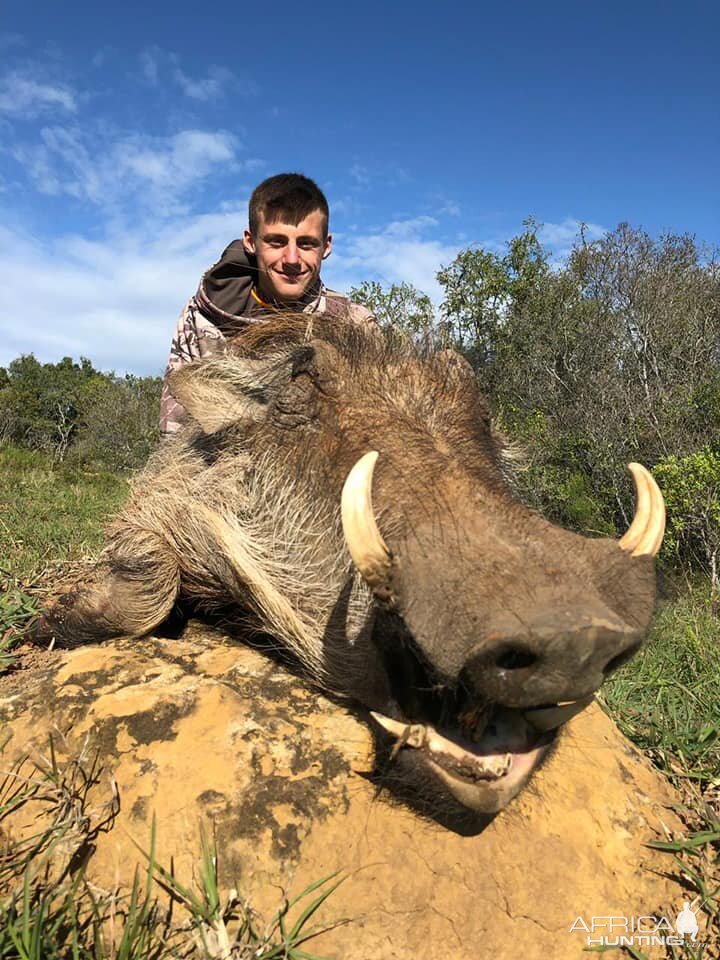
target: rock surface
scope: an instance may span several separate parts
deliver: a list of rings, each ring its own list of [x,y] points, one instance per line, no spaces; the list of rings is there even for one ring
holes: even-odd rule
[[[157,859],[164,864],[173,859],[178,877],[190,879],[197,858],[200,823],[214,822],[221,854],[221,881],[239,888],[262,913],[273,913],[284,891],[290,894],[339,869],[347,878],[323,906],[319,920],[352,919],[312,941],[311,952],[344,960],[427,960],[489,956],[497,958],[580,958],[587,935],[570,929],[577,917],[677,915],[685,898],[683,888],[665,874],[673,872],[670,856],[645,847],[648,840],[666,837],[661,825],[679,826],[668,805],[678,800],[667,784],[596,707],[574,719],[558,749],[522,795],[478,836],[460,836],[392,801],[371,782],[372,742],[366,725],[349,710],[322,697],[261,653],[242,647],[218,631],[193,621],[179,640],[152,638],[36,655],[32,664],[4,678],[0,687],[0,719],[9,742],[3,759],[45,750],[50,731],[61,732],[69,752],[87,742],[99,750],[105,769],[115,774],[122,806],[113,830],[100,837],[90,870],[100,881],[130,880],[139,856],[131,838],[147,849],[153,813],[157,815]]]

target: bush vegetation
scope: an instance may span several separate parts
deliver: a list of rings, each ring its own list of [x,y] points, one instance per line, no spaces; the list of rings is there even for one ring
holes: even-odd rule
[[[118,376],[96,370],[88,359],[82,357],[79,363],[67,357],[56,363],[41,363],[31,354],[14,359],[6,368],[0,368],[0,441],[47,453],[55,460],[102,466],[105,470],[126,471],[141,467],[159,438],[158,415],[161,381],[159,377]]]

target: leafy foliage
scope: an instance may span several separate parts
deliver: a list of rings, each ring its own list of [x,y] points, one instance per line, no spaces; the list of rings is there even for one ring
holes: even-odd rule
[[[9,442],[49,453],[57,460],[78,459],[83,462],[98,462],[111,469],[124,470],[140,466],[159,437],[157,422],[161,382],[159,378],[120,377],[96,370],[85,357],[78,363],[67,357],[54,364],[42,364],[31,354],[12,361],[6,369],[0,369],[0,442]]]
[[[409,283],[393,284],[386,289],[376,282],[363,281],[358,287],[351,288],[348,294],[353,301],[364,305],[371,310],[384,331],[391,334],[399,332],[420,343],[433,332],[434,310],[430,298]]]
[[[711,572],[713,586],[718,587],[718,555],[720,551],[720,451],[705,447],[684,457],[668,456],[655,467],[654,474],[663,490],[668,512],[668,523],[665,537],[664,548],[669,555],[707,566]]]
[[[526,230],[508,243],[507,253],[502,257],[494,252],[475,247],[461,251],[449,266],[440,270],[436,278],[443,288],[445,296],[440,310],[442,317],[438,331],[443,346],[451,346],[461,352],[480,370],[497,361],[499,348],[511,309],[533,301],[541,281],[550,272],[547,257],[537,236],[537,224],[530,218],[525,224]]]
[[[0,439],[22,443],[34,448],[52,452],[62,459],[75,434],[85,393],[102,375],[95,371],[89,360],[82,358],[79,364],[67,357],[56,364],[42,364],[31,354],[12,361],[0,379]]]
[[[113,470],[128,471],[141,467],[159,440],[158,410],[161,382],[159,378],[141,378],[128,375],[123,378],[106,377],[92,386],[85,395],[81,422],[78,428],[76,441],[72,451],[73,458],[86,463],[90,462]]]

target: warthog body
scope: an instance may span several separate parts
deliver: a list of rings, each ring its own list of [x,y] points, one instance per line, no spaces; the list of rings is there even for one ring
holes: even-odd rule
[[[257,326],[222,356],[186,367],[173,376],[171,389],[193,417],[186,428],[163,444],[137,481],[128,505],[113,526],[96,582],[62,598],[39,622],[34,633],[71,644],[150,632],[167,617],[179,597],[207,610],[231,610],[246,630],[272,636],[301,662],[312,680],[373,710],[380,744],[392,748],[392,780],[413,784],[429,806],[444,803],[483,814],[500,809],[524,786],[568,715],[585,704],[610,671],[639,648],[654,607],[654,553],[662,536],[659,495],[643,471],[635,480],[646,507],[622,542],[584,538],[550,524],[517,501],[504,473],[502,444],[492,432],[487,405],[468,367],[442,358],[425,358],[351,326],[283,319]],[[369,499],[371,482],[375,516],[361,502]]]

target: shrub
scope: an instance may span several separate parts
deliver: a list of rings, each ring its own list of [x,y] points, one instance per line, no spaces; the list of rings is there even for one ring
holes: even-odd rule
[[[141,467],[159,440],[159,405],[161,386],[161,378],[140,378],[128,375],[124,378],[107,378],[93,385],[86,395],[76,442],[73,446],[72,457],[82,462],[98,464],[108,469],[126,471]]]
[[[98,464],[108,469],[126,471],[142,466],[159,438],[158,420],[161,379],[156,377],[117,376],[96,370],[85,357],[78,364],[68,357],[55,364],[42,364],[31,354],[12,361],[6,369],[0,368],[0,442],[12,443],[51,454],[54,459],[61,461],[69,457],[76,462]]]
[[[718,554],[720,550],[720,452],[707,446],[682,458],[671,454],[663,460],[652,470],[661,488],[666,502],[668,514],[667,530],[664,542],[663,553],[667,558],[698,564],[710,572],[713,588],[718,587]]]

